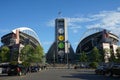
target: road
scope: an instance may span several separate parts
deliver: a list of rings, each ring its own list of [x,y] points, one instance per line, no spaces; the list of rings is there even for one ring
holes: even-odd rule
[[[49,70],[45,70],[35,73],[28,73],[27,75],[23,76],[14,76],[0,75],[0,80],[120,80],[120,77],[119,76],[111,77],[107,77],[103,75],[95,75],[94,70],[80,69],[75,70],[73,69],[47,69]]]

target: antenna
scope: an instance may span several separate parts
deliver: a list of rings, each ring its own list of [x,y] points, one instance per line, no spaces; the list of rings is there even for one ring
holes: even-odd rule
[[[60,10],[58,13],[58,17],[61,17],[62,12]]]

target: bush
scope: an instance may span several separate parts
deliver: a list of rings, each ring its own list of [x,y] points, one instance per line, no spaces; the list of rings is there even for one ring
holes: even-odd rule
[[[98,67],[98,63],[96,62],[92,62],[88,65],[92,68],[97,68]]]
[[[23,62],[22,65],[26,67],[30,66],[30,63],[28,62]]]
[[[19,63],[16,61],[11,61],[10,64],[13,65],[17,65]]]

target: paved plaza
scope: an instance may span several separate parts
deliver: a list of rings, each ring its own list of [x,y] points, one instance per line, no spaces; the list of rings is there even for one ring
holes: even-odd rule
[[[28,75],[22,76],[14,76],[0,75],[0,80],[120,80],[120,77],[119,76],[115,77],[107,77],[103,75],[96,75],[94,72],[94,70],[88,69],[75,69],[77,70],[73,69],[46,69],[48,70],[44,70],[39,72],[31,73],[26,74]]]

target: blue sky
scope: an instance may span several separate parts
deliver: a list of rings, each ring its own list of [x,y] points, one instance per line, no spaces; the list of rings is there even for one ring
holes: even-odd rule
[[[61,16],[67,19],[68,25],[68,37],[71,44],[75,51],[76,48],[80,40],[80,39],[83,35],[83,34],[87,29],[101,27],[99,28],[104,28],[108,29],[112,32],[118,35],[120,35],[120,0],[0,0],[0,37],[1,37],[12,30],[13,29],[20,27],[28,27],[33,29],[38,35],[40,39],[40,41],[44,49],[45,53],[46,53],[55,39],[55,31],[54,20],[59,17],[58,14],[59,10],[60,11],[62,12]]]

